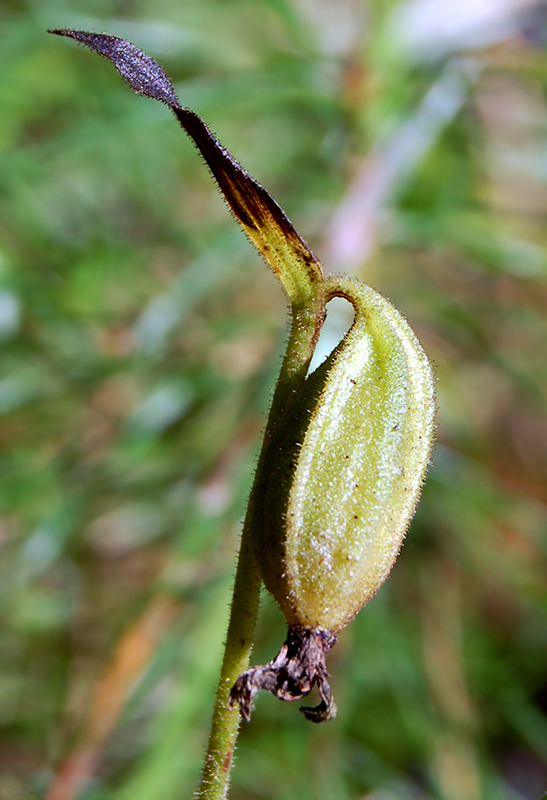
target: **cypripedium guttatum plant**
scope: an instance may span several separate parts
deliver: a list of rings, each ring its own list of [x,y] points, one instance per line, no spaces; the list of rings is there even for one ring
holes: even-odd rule
[[[343,276],[325,276],[317,259],[273,198],[227,152],[196,113],[182,106],[167,75],[157,62],[126,41],[114,36],[62,29],[50,32],[75,39],[109,59],[134,91],[167,104],[200,151],[238,222],[281,282],[291,306],[291,330],[265,433],[245,520],[224,661],[221,672],[209,746],[199,797],[208,799],[226,797],[231,764],[240,715],[249,721],[255,694],[262,688],[287,701],[301,699],[317,686],[321,704],[301,710],[313,723],[328,720],[336,714],[325,659],[338,634],[375,594],[391,570],[417,504],[430,454],[434,428],[434,381],[428,359],[408,323],[392,304],[362,282]],[[277,656],[268,665],[249,668],[261,583],[271,592],[287,619],[288,635]],[[309,375],[309,367],[324,319],[326,305],[333,297],[343,297],[354,307],[355,319],[347,334],[321,366]]]

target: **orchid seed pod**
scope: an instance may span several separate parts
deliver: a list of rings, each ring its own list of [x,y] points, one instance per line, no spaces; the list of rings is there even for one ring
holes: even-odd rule
[[[434,427],[434,380],[426,355],[406,320],[386,299],[358,280],[337,276],[324,278],[320,264],[276,202],[221,145],[198,115],[181,105],[168,76],[154,60],[124,40],[108,35],[61,29],[50,32],[73,38],[111,60],[136,93],[164,102],[199,149],[240,225],[280,280],[291,304],[292,328],[280,378],[275,393],[248,507],[244,534],[252,539],[257,568],[265,585],[284,612],[289,628],[287,639],[273,662],[241,673],[230,693],[229,706],[239,705],[243,717],[249,720],[255,693],[264,688],[284,700],[298,700],[317,686],[322,700],[317,708],[302,708],[307,718],[317,723],[333,717],[336,711],[328,680],[326,656],[341,631],[378,590],[392,568],[415,509],[430,456]],[[356,316],[349,331],[325,362],[309,376],[308,369],[324,318],[326,302],[340,296],[351,302]]]
[[[269,446],[275,455],[257,474],[251,504],[255,554],[263,581],[285,614],[290,631],[284,663],[252,670],[241,676],[232,694],[249,713],[255,691],[264,687],[287,700],[307,693],[309,684],[316,681],[323,701],[318,709],[302,709],[308,718],[318,722],[334,716],[335,710],[328,684],[324,655],[333,646],[337,635],[377,591],[391,570],[416,506],[429,458],[434,426],[434,383],[431,368],[422,347],[405,319],[385,298],[357,280],[333,276],[326,281],[326,297],[344,297],[355,307],[355,322],[333,353],[307,380],[275,431]],[[314,675],[308,676],[298,648],[308,663],[313,649]]]

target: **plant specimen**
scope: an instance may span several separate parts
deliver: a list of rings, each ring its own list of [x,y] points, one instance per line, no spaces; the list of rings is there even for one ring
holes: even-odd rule
[[[368,286],[344,276],[324,276],[320,264],[276,202],[226,151],[197,114],[181,105],[170,81],[158,63],[126,41],[112,36],[69,30],[53,30],[57,34],[73,38],[110,59],[134,91],[167,104],[203,156],[238,222],[278,277],[291,303],[292,321],[289,341],[273,399],[244,525],[231,616],[200,797],[225,798],[240,714],[249,720],[254,696],[262,688],[285,700],[301,699],[317,686],[321,700],[317,708],[302,708],[307,718],[318,723],[329,719],[336,713],[324,660],[338,634],[381,586],[394,563],[419,496],[429,458],[434,426],[434,393],[432,372],[425,354],[407,322],[391,304]],[[277,657],[265,666],[248,669],[262,581],[283,610],[290,630]],[[350,330],[324,363],[309,375],[309,366],[325,316],[325,305],[336,296],[350,301],[356,314]]]

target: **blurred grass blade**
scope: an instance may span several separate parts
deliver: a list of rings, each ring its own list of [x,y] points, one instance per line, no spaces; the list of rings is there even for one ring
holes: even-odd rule
[[[179,609],[171,596],[157,595],[140,616],[121,637],[109,666],[96,688],[94,699],[83,722],[80,736],[74,747],[61,766],[49,789],[46,800],[74,800],[84,784],[94,773],[103,747],[118,721],[130,691],[153,657],[164,633]]]
[[[203,156],[233,212],[248,236],[279,278],[294,307],[301,307],[322,300],[322,271],[320,265],[307,244],[299,235],[281,208],[263,187],[251,177],[217,140],[203,121],[195,112],[181,106],[170,80],[156,61],[125,40],[114,36],[64,29],[50,29],[50,33],[73,38],[109,59],[127,82],[137,93],[155,99],[168,105]]]

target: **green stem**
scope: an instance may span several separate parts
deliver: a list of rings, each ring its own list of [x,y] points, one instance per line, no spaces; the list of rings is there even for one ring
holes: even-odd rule
[[[201,800],[221,800],[227,797],[228,785],[240,720],[239,708],[230,709],[227,704],[229,693],[239,674],[248,668],[253,644],[256,621],[258,610],[261,581],[254,564],[249,525],[244,526],[234,587],[230,618],[224,655],[216,696],[209,742],[203,771],[201,784],[197,797]]]
[[[256,499],[253,486],[243,529],[224,656],[217,690],[210,735],[200,788],[196,796],[197,800],[223,800],[227,796],[234,751],[240,723],[239,708],[228,709],[228,695],[238,676],[248,669],[252,650],[262,582],[255,566],[252,548],[252,531]],[[263,463],[270,457],[271,432],[288,402],[304,381],[324,318],[324,301],[322,290],[315,299],[315,303],[305,308],[293,306],[291,331],[285,355],[273,399],[257,469],[257,475]]]

